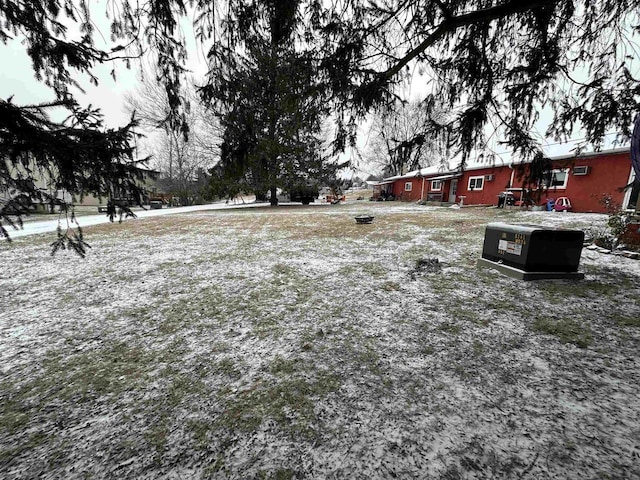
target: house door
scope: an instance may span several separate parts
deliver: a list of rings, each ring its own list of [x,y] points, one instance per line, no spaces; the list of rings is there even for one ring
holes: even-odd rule
[[[449,203],[455,203],[456,201],[457,191],[458,179],[452,179],[451,181],[449,193]]]

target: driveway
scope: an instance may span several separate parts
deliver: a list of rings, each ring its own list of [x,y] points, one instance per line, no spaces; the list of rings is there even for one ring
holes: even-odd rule
[[[142,210],[134,211],[138,219],[166,215],[181,214],[202,211],[256,207],[269,205],[264,203],[240,203],[234,204],[221,202],[211,204],[168,208],[149,210]],[[49,220],[24,223],[23,228],[19,230],[7,229],[11,238],[16,238],[55,231],[58,227],[59,221],[57,217],[55,219]],[[97,215],[77,216],[76,220],[81,227],[86,227],[101,224],[110,223],[106,214],[95,214]],[[135,219],[128,219],[125,221],[135,221]]]

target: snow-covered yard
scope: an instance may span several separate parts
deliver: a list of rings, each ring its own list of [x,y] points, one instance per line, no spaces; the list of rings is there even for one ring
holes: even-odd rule
[[[357,202],[334,206],[259,208],[149,218],[86,228],[85,235],[92,247],[84,260],[67,251],[49,256],[52,234],[22,238],[0,246],[0,478],[184,478],[350,478],[640,478],[640,261],[583,250],[581,265],[586,280],[521,282],[477,266],[486,223],[493,220],[601,229],[607,218],[600,215],[439,208],[397,203]],[[443,270],[417,268],[420,259],[438,258]],[[365,212],[376,216],[372,225],[355,225],[354,216]]]

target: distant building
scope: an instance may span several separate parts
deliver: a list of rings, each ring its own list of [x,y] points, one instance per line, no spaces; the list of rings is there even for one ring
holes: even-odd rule
[[[97,205],[106,203],[108,197],[106,192],[102,197],[91,194],[80,195],[80,192],[72,192],[62,189],[56,189],[55,182],[44,170],[39,169],[33,164],[29,173],[34,179],[34,183],[37,188],[51,197],[59,199],[69,203],[73,203],[77,205]],[[145,193],[144,203],[148,203],[149,198],[157,191],[157,183],[160,173],[154,170],[146,169],[141,169],[143,172],[143,178],[140,183]],[[22,193],[14,189],[3,189],[0,184],[0,201],[6,201]],[[118,192],[119,197],[127,197],[127,192]],[[34,206],[39,207],[38,202],[34,199]],[[41,207],[46,208],[46,204]],[[27,173],[25,169],[23,174]]]
[[[148,169],[141,169],[143,172],[143,177],[139,184],[143,190],[143,204],[148,204],[150,200],[156,200],[161,199],[165,196],[160,191],[158,184],[161,175],[159,171]],[[106,194],[99,196],[91,194],[84,195],[81,199],[76,193],[74,196],[74,204],[79,205],[90,206],[105,205],[108,199],[108,195]],[[128,198],[128,192],[118,192],[116,196],[122,198]]]

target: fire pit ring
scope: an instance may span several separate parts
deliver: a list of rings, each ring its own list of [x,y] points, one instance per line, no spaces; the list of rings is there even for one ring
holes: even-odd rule
[[[357,224],[371,224],[374,218],[374,216],[366,215],[360,215],[355,217]]]

